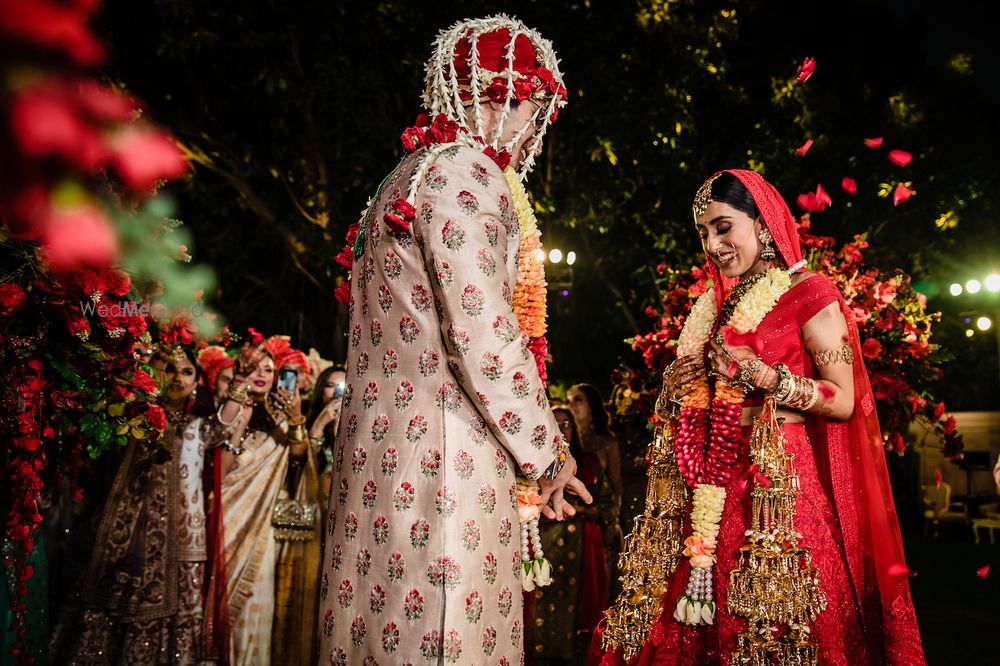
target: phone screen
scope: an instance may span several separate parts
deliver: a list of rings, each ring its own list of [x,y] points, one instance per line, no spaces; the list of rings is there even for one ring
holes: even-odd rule
[[[297,373],[291,369],[283,369],[279,371],[277,386],[278,388],[282,388],[290,394],[295,393],[297,386]]]

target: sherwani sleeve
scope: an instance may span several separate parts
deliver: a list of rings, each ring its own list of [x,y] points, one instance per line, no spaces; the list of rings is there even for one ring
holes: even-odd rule
[[[440,318],[441,332],[450,368],[485,422],[528,478],[535,479],[552,463],[562,441],[533,358],[512,307],[512,293],[515,286],[519,232],[510,189],[497,165],[476,149],[462,147],[437,157],[416,187],[417,229]]]

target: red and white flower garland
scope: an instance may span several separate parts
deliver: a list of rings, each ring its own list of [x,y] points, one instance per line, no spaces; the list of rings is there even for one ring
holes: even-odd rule
[[[716,543],[726,492],[741,445],[740,419],[745,393],[743,388],[726,377],[719,377],[715,384],[715,396],[711,396],[707,376],[694,380],[694,390],[683,398],[674,438],[678,467],[687,485],[693,489],[691,517],[692,535],[685,540],[684,555],[690,558],[691,572],[685,593],[678,600],[674,614],[676,620],[690,625],[713,624],[715,608],[712,591],[712,570],[715,560]],[[741,333],[753,332],[791,285],[790,272],[799,269],[797,265],[788,271],[778,268],[769,269],[740,299],[728,321],[721,324]],[[703,364],[705,347],[716,326],[717,315],[714,288],[710,288],[694,305],[678,339],[677,358],[694,358]]]

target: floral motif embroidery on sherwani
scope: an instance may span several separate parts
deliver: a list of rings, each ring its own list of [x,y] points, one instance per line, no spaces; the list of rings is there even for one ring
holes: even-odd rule
[[[510,193],[499,169],[475,150],[456,146],[431,158],[410,201],[417,212],[406,239],[383,229],[377,242],[366,242],[354,269],[367,275],[352,282],[350,311],[349,386],[345,389],[344,424],[333,450],[345,464],[334,467],[333,490],[325,533],[324,594],[320,613],[322,650],[320,663],[339,664],[520,664],[523,635],[519,572],[520,560],[516,510],[510,501],[516,467],[536,473],[554,458],[549,440],[558,430],[550,413],[537,397],[544,392],[532,357],[524,357],[510,290],[516,279],[519,241]],[[373,203],[373,211],[387,211],[399,186],[398,199],[428,150],[402,161],[395,186]]]

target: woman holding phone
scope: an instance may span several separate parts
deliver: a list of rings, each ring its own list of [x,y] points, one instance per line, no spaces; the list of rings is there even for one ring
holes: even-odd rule
[[[281,371],[268,344],[247,345],[234,365],[234,376],[217,416],[222,424],[232,428],[232,436],[219,447],[212,502],[213,569],[206,610],[216,653],[229,655],[230,664],[308,663],[311,659],[319,558],[317,481],[298,393],[294,386],[275,386],[275,378]]]
[[[334,365],[325,369],[317,379],[309,417],[307,421],[310,441],[317,456],[320,472],[320,497],[324,504],[330,493],[330,482],[333,463],[333,444],[340,426],[342,405],[346,382],[346,372],[342,365]]]

